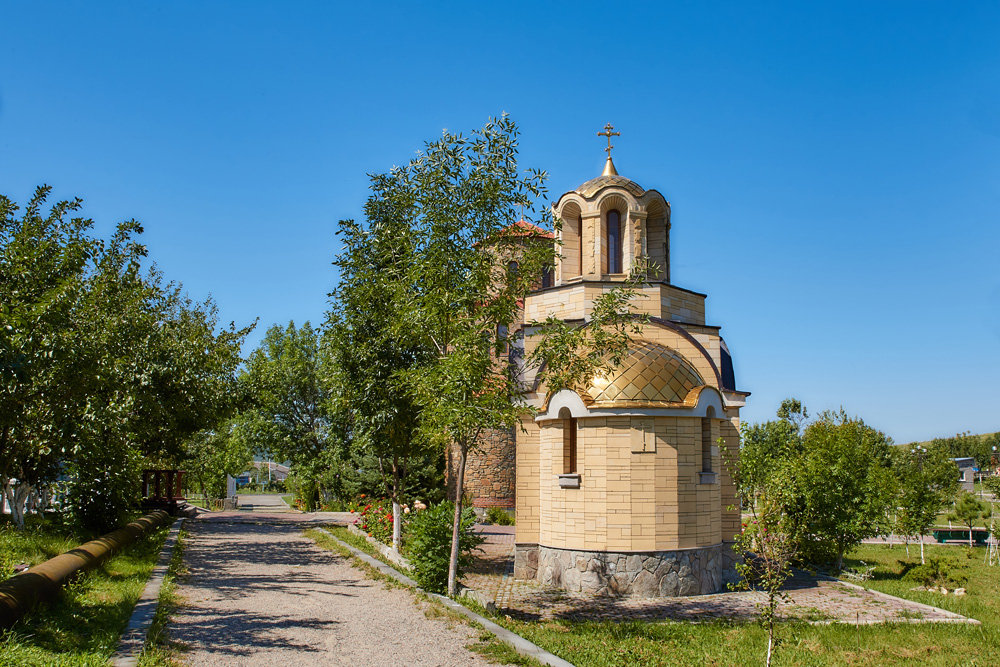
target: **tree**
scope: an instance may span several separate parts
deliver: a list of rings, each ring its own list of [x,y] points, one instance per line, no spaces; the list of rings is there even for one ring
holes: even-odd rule
[[[372,458],[388,489],[393,511],[392,547],[400,550],[404,484],[412,463],[435,455],[415,435],[420,417],[417,406],[403,379],[403,374],[433,359],[433,351],[427,342],[398,324],[405,319],[410,293],[406,288],[406,272],[412,260],[411,230],[407,220],[401,217],[394,198],[372,194],[365,206],[366,224],[360,225],[351,220],[340,221],[338,233],[345,248],[334,263],[340,268],[340,283],[333,293],[324,342],[330,353],[329,376],[333,409],[346,429],[342,439],[355,449],[355,456]]]
[[[726,464],[730,467],[742,509],[749,510],[750,520],[741,524],[741,531],[734,539],[734,551],[741,557],[735,567],[742,578],[733,588],[749,590],[755,587],[763,589],[767,600],[759,605],[761,620],[768,633],[766,665],[770,665],[777,643],[775,634],[778,601],[788,598],[783,590],[801,546],[794,517],[787,509],[795,504],[792,487],[787,482],[795,473],[795,462],[801,453],[798,429],[789,421],[783,419],[755,425],[745,425],[741,430],[741,446],[738,462],[727,454]]]
[[[411,366],[392,362],[393,392],[401,392],[417,407],[416,443],[440,451],[451,448],[455,455],[455,505],[448,583],[449,594],[455,594],[466,458],[486,431],[512,429],[531,409],[523,400],[519,376],[508,359],[496,352],[507,345],[506,330],[519,319],[525,296],[536,287],[544,268],[554,265],[555,247],[544,229],[560,227],[544,210],[532,224],[535,200],[544,194],[545,173],[539,170],[517,171],[517,127],[505,114],[467,136],[446,132],[407,165],[372,177],[372,194],[366,207],[366,216],[404,241],[392,247],[405,271],[387,270],[378,289],[394,299],[395,339],[408,341],[406,348],[427,351],[426,359]],[[553,388],[621,359],[627,349],[629,329],[642,323],[632,317],[627,299],[614,290],[595,305],[597,324],[581,327],[557,321],[542,323],[540,335],[552,341],[537,359],[551,358],[546,372]],[[523,214],[529,225],[512,225]],[[405,399],[397,393],[391,401]],[[515,261],[519,269],[508,270]]]
[[[495,356],[502,328],[517,320],[520,302],[555,256],[551,244],[525,242],[523,237],[508,230],[523,206],[530,212],[534,198],[543,193],[544,173],[534,170],[522,175],[517,170],[517,129],[509,117],[501,116],[468,136],[445,132],[440,139],[426,144],[424,152],[405,166],[372,177],[372,195],[368,206],[405,223],[411,256],[396,288],[406,309],[397,325],[413,334],[416,347],[432,350],[431,360],[399,373],[420,413],[417,434],[420,442],[439,451],[454,446],[457,453],[456,496],[448,586],[449,594],[454,594],[466,456],[485,430],[512,428],[526,408],[519,402],[517,380]],[[506,270],[508,260],[516,260],[520,268],[515,272]]]
[[[74,308],[81,293],[87,264],[97,251],[96,242],[88,236],[92,220],[72,216],[83,204],[79,199],[57,202],[46,215],[41,212],[52,189],[43,185],[38,188],[20,216],[16,214],[21,208],[8,198],[0,195],[0,361],[0,489],[5,494],[15,524],[23,527],[23,510],[31,490],[41,483],[53,479],[65,454],[66,439],[82,398],[75,389],[73,366],[78,353],[72,322]]]
[[[921,563],[925,563],[923,538],[933,526],[941,507],[953,498],[958,488],[958,468],[943,448],[895,447],[893,451],[893,471],[897,484],[896,504],[898,513],[897,524],[902,534],[919,536],[920,544]]]
[[[796,466],[790,481],[793,487],[794,501],[786,510],[795,518],[803,556],[815,563],[832,562],[838,570],[842,568],[844,553],[866,538],[879,534],[884,528],[893,493],[894,483],[889,464],[889,439],[881,432],[865,424],[860,418],[850,417],[842,410],[836,413],[826,412],[804,430],[801,455],[796,459]]]
[[[787,398],[782,401],[777,411],[778,418],[783,421],[794,426],[797,433],[800,431],[803,424],[808,417],[808,411],[801,401],[795,398]]]
[[[967,491],[963,491],[958,497],[955,503],[954,509],[948,516],[949,520],[957,522],[967,527],[969,531],[969,546],[973,547],[973,538],[972,531],[976,524],[990,515],[990,511],[986,504],[977,499],[973,494]]]
[[[251,444],[240,431],[237,421],[222,423],[217,429],[199,431],[185,443],[185,466],[190,480],[200,488],[207,508],[211,507],[210,503],[212,499],[225,497],[227,490],[227,476],[237,476],[249,468],[253,460],[253,449]]]
[[[227,410],[241,342],[249,329],[216,331],[215,307],[211,300],[198,304],[185,297],[179,284],[163,285],[157,272],[141,270],[147,249],[138,241],[143,229],[135,220],[121,222],[107,241],[91,237],[92,220],[70,216],[82,206],[79,199],[57,202],[46,216],[41,213],[51,188],[40,187],[19,218],[17,205],[0,196],[0,431],[0,481],[11,503],[15,521],[23,525],[23,509],[29,493],[66,471],[70,477],[70,507],[77,521],[94,530],[110,529],[138,500],[138,470],[143,458],[162,460],[177,456],[180,440],[215,421]]]
[[[329,417],[329,395],[322,369],[323,364],[319,333],[307,322],[299,328],[292,321],[285,327],[276,325],[269,328],[257,349],[252,352],[239,381],[248,406],[239,414],[237,427],[258,451],[262,451],[279,460],[291,461],[297,477],[315,484],[324,468],[324,458],[331,423]],[[312,496],[307,502],[311,505],[317,500]]]

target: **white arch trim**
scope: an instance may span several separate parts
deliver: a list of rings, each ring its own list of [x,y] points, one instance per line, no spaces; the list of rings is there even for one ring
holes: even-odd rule
[[[546,411],[535,418],[536,423],[559,419],[560,409],[567,408],[572,418],[636,416],[640,417],[661,416],[688,417],[708,417],[708,407],[714,408],[716,420],[728,416],[722,397],[715,388],[706,386],[700,393],[698,403],[692,407],[662,408],[608,408],[588,409],[577,393],[566,389],[559,391],[551,397]]]

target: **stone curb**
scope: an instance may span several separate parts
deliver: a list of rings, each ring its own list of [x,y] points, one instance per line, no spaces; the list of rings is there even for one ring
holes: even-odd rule
[[[160,593],[178,537],[179,531],[186,517],[180,517],[173,523],[161,549],[159,558],[124,630],[115,653],[110,660],[112,667],[135,667],[145,644],[147,634],[158,607]]]
[[[826,575],[816,574],[817,578],[841,584],[850,588],[867,592],[876,596],[918,607],[931,612],[949,614],[950,618],[926,619],[920,619],[902,618],[889,621],[861,621],[853,623],[846,622],[853,625],[861,625],[884,624],[901,622],[910,623],[953,623],[960,624],[981,625],[981,622],[976,619],[963,616],[957,613],[930,605],[899,597]],[[845,621],[818,621],[813,624],[843,623]]]
[[[375,539],[364,532],[353,523],[348,523],[347,527],[350,532],[365,540],[377,550],[386,558],[396,564],[407,569],[412,569],[410,562],[398,552],[391,547],[384,544]]]
[[[366,563],[374,567],[380,572],[395,579],[440,602],[454,611],[480,624],[488,631],[512,647],[517,653],[536,660],[551,667],[574,667],[571,663],[545,650],[531,642],[467,608],[454,600],[445,596],[425,591],[412,579],[400,573],[393,568],[348,544],[344,543],[326,529],[318,529]]]

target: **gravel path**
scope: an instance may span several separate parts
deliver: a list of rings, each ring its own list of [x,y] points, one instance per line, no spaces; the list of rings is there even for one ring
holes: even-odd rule
[[[354,667],[396,665],[491,665],[463,647],[475,638],[474,631],[461,623],[428,618],[406,590],[387,589],[379,582],[370,580],[340,555],[321,549],[302,534],[302,527],[283,521],[233,522],[221,517],[189,522],[184,559],[189,571],[179,589],[184,605],[173,615],[169,628],[170,637],[188,647],[182,658],[192,665],[350,665]]]

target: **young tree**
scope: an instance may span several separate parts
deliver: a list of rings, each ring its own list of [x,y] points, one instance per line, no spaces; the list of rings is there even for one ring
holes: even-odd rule
[[[412,262],[412,232],[408,220],[400,215],[395,198],[372,195],[365,206],[366,224],[360,225],[350,220],[341,221],[338,232],[345,248],[334,263],[340,270],[340,284],[331,295],[331,304],[324,341],[330,353],[328,371],[333,407],[348,431],[345,435],[358,456],[372,456],[389,492],[393,511],[392,547],[400,549],[404,484],[412,462],[422,462],[431,452],[415,435],[418,425],[418,408],[403,379],[403,374],[433,359],[433,352],[428,343],[400,324],[407,315],[410,295],[406,282],[406,273]]]
[[[920,551],[921,563],[925,563],[923,539],[930,531],[942,506],[953,498],[958,488],[958,468],[944,449],[933,447],[929,450],[917,447],[903,448],[893,448],[893,470],[897,485],[897,524],[901,532],[907,536],[916,535],[920,540]]]
[[[881,432],[867,425],[859,418],[852,418],[842,411],[836,413],[826,412],[804,430],[801,455],[796,459],[796,468],[791,479],[795,501],[789,509],[797,523],[802,555],[814,562],[832,562],[838,570],[842,569],[844,552],[860,543],[862,539],[876,535],[884,528],[893,495],[894,483],[889,464],[889,439]]]
[[[954,509],[949,515],[949,520],[957,522],[967,527],[969,531],[969,547],[973,547],[973,539],[972,530],[981,521],[989,516],[990,511],[986,504],[977,499],[973,494],[967,491],[963,491],[958,497],[955,503]]]
[[[449,594],[455,594],[466,459],[485,431],[511,429],[530,408],[523,400],[519,376],[496,351],[506,345],[506,327],[519,320],[524,297],[535,288],[544,268],[554,265],[555,249],[543,228],[559,226],[543,210],[538,221],[542,226],[511,224],[523,214],[531,218],[534,201],[544,193],[545,173],[534,169],[520,174],[517,167],[517,127],[505,114],[468,136],[446,132],[408,165],[372,177],[372,193],[367,210],[369,220],[391,221],[405,240],[405,267],[386,289],[397,300],[396,337],[411,337],[413,349],[430,351],[427,360],[394,373],[419,411],[418,441],[439,451],[452,447],[457,465],[453,480],[456,495],[448,584]],[[595,305],[596,319],[584,328],[553,320],[540,325],[541,336],[554,342],[541,345],[540,359],[552,359],[545,372],[552,388],[567,385],[595,368],[608,367],[626,354],[629,329],[642,324],[631,316],[627,298],[613,290]],[[508,269],[516,261],[517,271]]]
[[[741,509],[751,516],[734,540],[734,551],[741,557],[736,566],[741,578],[733,588],[745,590],[762,589],[766,595],[766,601],[760,605],[761,621],[768,633],[766,664],[770,665],[777,643],[775,634],[778,602],[788,597],[782,588],[792,572],[792,564],[798,556],[801,542],[794,512],[798,500],[789,482],[796,474],[798,460],[802,453],[802,441],[799,431],[800,425],[788,418],[793,414],[805,416],[805,410],[799,403],[795,411],[784,410],[792,399],[787,399],[778,410],[779,420],[758,424],[744,424],[741,429],[741,444],[738,459],[726,449],[722,450],[733,478]]]

